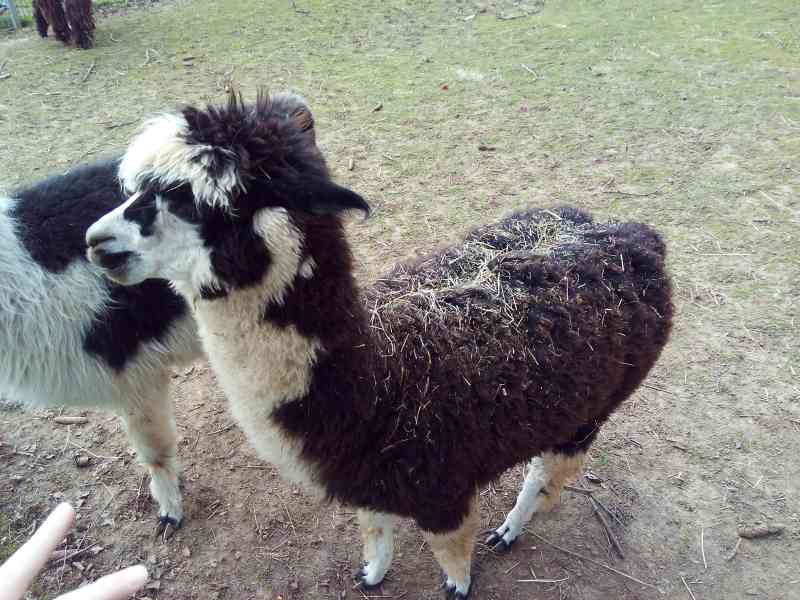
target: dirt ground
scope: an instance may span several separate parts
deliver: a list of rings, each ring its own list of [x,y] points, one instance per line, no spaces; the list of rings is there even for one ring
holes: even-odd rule
[[[673,340],[646,384],[603,430],[587,464],[596,498],[615,515],[610,524],[624,551],[624,561],[614,551],[586,496],[566,491],[556,512],[536,517],[510,553],[501,556],[477,544],[473,599],[800,599],[800,353],[798,347],[800,276],[800,5],[793,1],[643,3],[635,0],[522,2],[457,0],[353,3],[178,0],[99,18],[97,49],[76,52],[26,31],[0,38],[0,108],[0,185],[9,188],[123,148],[143,115],[182,103],[220,100],[231,83],[252,97],[259,86],[300,90],[315,111],[318,135],[339,181],[361,192],[373,205],[374,217],[349,227],[364,281],[395,261],[521,206],[575,204],[604,217],[649,221],[668,238],[678,313]],[[139,599],[440,598],[438,567],[414,525],[402,523],[393,567],[380,589],[362,594],[351,585],[360,560],[360,541],[352,509],[316,503],[258,460],[227,412],[224,398],[204,363],[174,377],[187,521],[171,540],[154,539],[155,512],[143,477],[113,416],[88,410],[86,426],[56,425],[58,410],[27,412],[9,403],[0,410],[0,559],[15,549],[58,501],[69,500],[78,508],[79,521],[66,546],[80,555],[51,564],[30,597],[49,598],[124,565],[145,561],[153,578]],[[511,509],[521,478],[521,467],[483,491],[482,524],[489,530]],[[738,526],[782,525],[782,534],[753,540],[738,538]],[[89,466],[77,468],[74,455],[90,456]]]

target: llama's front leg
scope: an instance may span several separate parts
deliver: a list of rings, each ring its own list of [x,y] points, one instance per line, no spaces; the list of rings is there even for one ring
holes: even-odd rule
[[[364,546],[364,565],[356,575],[356,581],[366,588],[373,587],[380,584],[389,568],[393,557],[393,537],[395,525],[397,518],[393,515],[365,510],[360,510],[357,512]]]
[[[585,455],[581,452],[574,455],[545,453],[542,457],[537,457],[531,460],[523,485],[514,507],[509,513],[504,523],[493,532],[485,542],[496,550],[507,551],[536,512],[548,511],[558,502],[563,485],[570,479],[575,477],[580,470]]]
[[[172,406],[168,396],[168,382],[164,381],[161,387],[153,381],[153,389],[159,390],[144,402],[124,407],[121,416],[129,437],[130,443],[136,451],[139,462],[146,467],[151,477],[150,488],[151,495],[159,505],[159,520],[156,535],[163,533],[168,537],[181,526],[183,518],[182,500],[178,476],[179,470],[176,459],[176,430]]]
[[[479,528],[480,521],[478,493],[470,501],[468,512],[458,529],[448,532],[432,534],[426,531],[425,536],[435,556],[446,576],[446,599],[451,600],[465,600],[469,596],[471,580],[471,559],[477,533]]]

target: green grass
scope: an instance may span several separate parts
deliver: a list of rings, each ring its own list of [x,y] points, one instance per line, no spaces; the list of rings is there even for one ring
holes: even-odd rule
[[[643,220],[656,226],[667,238],[678,312],[673,339],[653,375],[671,392],[639,408],[636,416],[651,430],[691,434],[690,467],[735,481],[739,476],[724,462],[711,463],[718,441],[737,434],[739,414],[774,415],[781,425],[748,420],[750,447],[765,450],[757,458],[784,477],[765,481],[797,506],[797,438],[787,435],[786,418],[798,418],[800,258],[800,28],[800,5],[794,0],[640,2],[636,0],[548,1],[541,13],[524,19],[501,20],[467,0],[337,3],[318,0],[276,1],[244,0],[228,3],[183,0],[98,21],[97,48],[81,52],[34,38],[14,45],[5,68],[13,76],[0,82],[0,185],[15,186],[123,148],[144,115],[181,104],[222,100],[229,79],[251,97],[259,87],[296,89],[307,98],[315,114],[320,142],[338,180],[364,194],[374,206],[374,217],[350,228],[363,273],[375,273],[397,259],[455,236],[467,228],[524,205],[576,204],[604,217]],[[659,474],[636,470],[641,496],[661,499],[679,488],[658,488]],[[712,592],[707,597],[731,597],[742,590],[740,578],[731,577]],[[795,572],[781,556],[771,554],[770,572]],[[716,480],[703,483],[724,496]],[[601,447],[598,465],[609,460]]]
[[[19,545],[14,543],[7,539],[10,530],[7,518],[2,514],[0,514],[0,564],[6,561],[19,547]]]

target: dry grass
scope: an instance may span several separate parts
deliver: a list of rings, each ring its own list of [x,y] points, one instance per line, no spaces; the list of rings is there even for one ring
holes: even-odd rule
[[[373,326],[383,321],[382,317],[394,313],[414,314],[426,329],[432,319],[446,321],[460,329],[468,326],[474,312],[495,314],[507,326],[519,325],[521,304],[530,299],[530,290],[520,282],[506,276],[500,267],[504,258],[554,257],[558,248],[581,241],[583,233],[593,228],[591,224],[577,223],[548,210],[516,213],[505,219],[476,229],[462,242],[432,253],[412,263],[403,263],[378,280],[369,296]]]

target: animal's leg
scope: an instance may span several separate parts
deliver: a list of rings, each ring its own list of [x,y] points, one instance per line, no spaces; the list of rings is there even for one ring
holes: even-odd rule
[[[40,4],[40,0],[35,0],[33,3],[33,8],[34,18],[36,23],[36,27],[40,37],[44,38],[48,37],[48,23],[42,10]]]
[[[364,565],[356,575],[356,580],[364,587],[368,588],[378,585],[383,579],[391,563],[393,555],[393,536],[396,517],[392,515],[365,510],[358,510],[358,517],[364,548]]]
[[[585,452],[579,452],[574,454],[554,453],[544,453],[543,459],[548,479],[544,492],[544,499],[538,511],[549,511],[560,502],[561,493],[565,484],[576,479],[579,475],[585,459]]]
[[[42,6],[45,10],[44,13],[49,23],[52,28],[56,38],[63,43],[68,44],[70,39],[70,31],[65,13],[62,4],[61,0],[43,0]]]
[[[151,382],[153,392],[150,397],[131,405],[124,407],[121,413],[132,447],[136,450],[139,462],[147,468],[151,478],[150,491],[159,506],[159,523],[156,534],[164,533],[168,535],[181,526],[183,518],[182,499],[179,487],[176,440],[176,429],[172,407],[168,393],[169,388],[168,379]]]
[[[92,47],[94,43],[94,37],[95,23],[92,14],[91,0],[66,0],[65,4],[66,8],[66,15],[68,20],[71,33],[72,42],[75,46],[83,49],[87,49]]]
[[[471,579],[470,574],[472,552],[480,522],[478,495],[476,493],[471,500],[469,506],[469,511],[458,529],[449,532],[434,534],[426,531],[425,535],[435,556],[446,576],[446,599],[451,600],[465,600],[469,595]]]
[[[550,510],[559,500],[564,483],[575,477],[580,470],[585,453],[579,452],[574,454],[546,453],[530,462],[521,491],[513,508],[502,525],[495,530],[486,541],[486,544],[498,550],[508,550],[532,517],[534,513]]]

